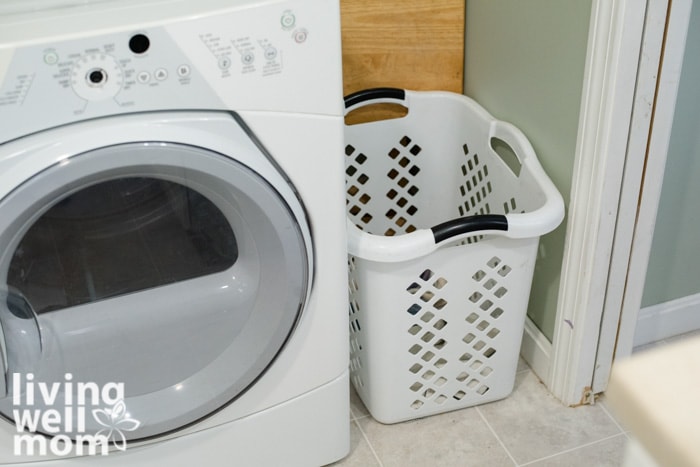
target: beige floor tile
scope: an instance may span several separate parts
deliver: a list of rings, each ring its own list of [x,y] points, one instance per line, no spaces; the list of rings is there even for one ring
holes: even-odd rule
[[[513,462],[475,409],[471,408],[393,425],[383,425],[368,417],[358,420],[384,467],[430,467],[434,466],[455,467],[495,467],[514,466]]]
[[[367,467],[380,466],[380,465],[366,440],[362,434],[357,423],[351,420],[351,450],[349,455],[342,460],[331,465],[334,467]]]
[[[526,465],[529,467],[620,467],[623,463],[625,449],[627,438],[623,433],[614,437],[542,460]]]
[[[517,374],[516,387],[513,393],[506,399],[478,407],[480,411],[513,457],[520,464],[533,461],[622,433],[620,429],[602,407],[594,405],[575,408],[565,407],[548,392],[545,387],[531,371]]]

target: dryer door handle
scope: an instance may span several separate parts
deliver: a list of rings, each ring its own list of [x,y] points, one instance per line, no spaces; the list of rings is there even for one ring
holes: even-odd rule
[[[2,371],[0,379],[0,397],[12,396],[10,383],[13,373],[24,373],[33,372],[38,369],[42,355],[42,340],[38,317],[29,303],[22,295],[15,291],[0,288],[0,326],[4,340],[4,345],[0,350],[0,367]]]

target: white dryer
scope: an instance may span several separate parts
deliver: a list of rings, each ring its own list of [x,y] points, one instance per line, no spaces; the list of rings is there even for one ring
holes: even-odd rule
[[[341,58],[338,2],[326,0],[13,0],[0,3],[0,410],[0,465],[48,461],[43,465],[150,466],[165,465],[310,466],[334,462],[349,452],[346,269]]]

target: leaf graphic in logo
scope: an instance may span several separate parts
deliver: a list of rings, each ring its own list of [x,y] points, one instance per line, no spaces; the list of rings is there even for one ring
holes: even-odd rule
[[[96,435],[97,437],[102,436],[113,443],[116,448],[122,451],[126,451],[126,438],[123,432],[135,431],[140,425],[139,421],[129,417],[126,410],[126,406],[123,400],[120,400],[110,408],[100,409],[94,409],[92,412],[93,417],[97,423],[104,427]]]

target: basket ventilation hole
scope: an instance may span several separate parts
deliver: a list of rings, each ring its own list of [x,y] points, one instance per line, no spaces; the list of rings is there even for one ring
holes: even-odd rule
[[[414,374],[418,373],[423,367],[423,366],[417,363],[415,363],[415,364],[410,367],[412,368],[409,368],[409,371]]]
[[[408,331],[410,335],[415,335],[422,330],[422,327],[416,324],[415,324],[411,326]]]
[[[442,330],[447,324],[446,320],[440,319],[433,324],[433,327],[438,330]]]
[[[447,364],[447,360],[443,359],[445,358],[439,358],[434,364],[434,366],[440,369],[441,369]]]
[[[428,380],[432,379],[435,374],[436,373],[431,370],[427,370],[426,372],[421,375],[421,376],[424,380]]]
[[[412,408],[415,410],[417,410],[421,408],[424,404],[422,401],[418,400],[416,400],[411,404],[411,408]]]
[[[503,277],[506,277],[512,270],[509,266],[505,265],[504,264],[501,268],[500,270],[499,268],[498,274]]]
[[[467,352],[460,356],[459,360],[463,363],[464,363],[468,362],[472,357],[473,359],[473,355],[468,352]]]
[[[498,319],[504,312],[504,310],[500,308],[495,308],[489,315],[495,319]]]
[[[417,304],[413,304],[407,309],[408,313],[412,315],[416,315],[421,309],[422,308],[421,306]]]
[[[427,323],[433,319],[435,315],[432,313],[428,311],[429,312],[424,313],[420,318],[423,322]]]
[[[399,142],[402,146],[407,147],[409,143],[410,145],[411,140],[412,139],[407,136],[403,136]]]
[[[345,154],[348,156],[352,155],[354,153],[355,149],[352,145],[346,145],[345,150]]]

